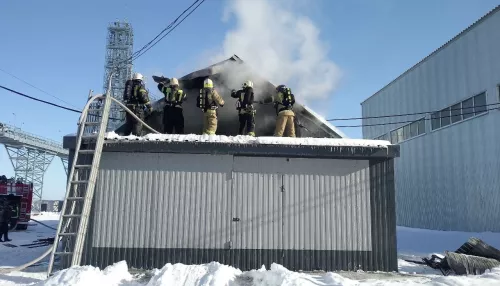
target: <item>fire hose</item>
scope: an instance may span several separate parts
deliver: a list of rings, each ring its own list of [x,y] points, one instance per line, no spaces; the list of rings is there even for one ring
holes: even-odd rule
[[[0,269],[0,274],[4,274],[23,270],[37,263],[43,259],[51,253],[54,248],[50,247],[43,254],[36,258],[20,266],[12,268],[4,268]],[[134,118],[148,129],[154,133],[161,134],[145,123],[142,119],[137,116],[129,109],[122,103],[116,99],[112,97],[109,98],[116,103],[121,107]],[[83,110],[79,122],[80,128],[83,128],[83,120],[87,117],[82,115],[87,114],[91,103],[97,99],[105,99],[105,95],[97,95],[90,98]],[[33,219],[30,219],[52,229],[55,229]],[[75,206],[75,202],[73,202],[71,213],[73,213]],[[66,229],[71,221],[70,219],[63,228]],[[61,237],[58,241],[54,241],[55,244],[59,244]]]

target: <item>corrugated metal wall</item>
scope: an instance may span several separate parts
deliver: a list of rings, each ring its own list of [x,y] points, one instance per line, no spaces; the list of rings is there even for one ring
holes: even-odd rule
[[[395,220],[393,182],[391,161],[370,165],[370,161],[256,157],[147,153],[119,153],[105,152],[103,154],[94,203],[91,227],[86,247],[85,263],[102,267],[125,258],[131,267],[144,268],[162,267],[166,262],[205,263],[214,260],[244,269],[260,268],[262,264],[280,263],[291,269],[311,270],[316,269],[333,270],[338,269],[397,270],[395,235]]]
[[[500,231],[500,192],[498,192],[500,168],[500,114],[496,106],[488,106],[490,110],[485,114],[432,131],[430,119],[426,123],[426,134],[401,143],[401,157],[396,159],[395,167],[397,202],[398,225],[421,228],[468,231]],[[365,101],[362,105],[363,117],[411,113],[439,110],[485,91],[488,105],[499,103],[498,86],[500,82],[500,54],[497,49],[500,45],[500,12],[496,12],[469,31],[377,94]],[[375,138],[404,124],[390,124],[377,126],[365,126],[363,130],[363,138]],[[414,115],[390,118],[364,119],[363,124],[374,124],[416,120],[424,115]]]

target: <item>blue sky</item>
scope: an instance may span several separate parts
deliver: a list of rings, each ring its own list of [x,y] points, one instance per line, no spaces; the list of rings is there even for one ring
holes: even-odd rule
[[[357,117],[361,115],[360,102],[375,92],[500,3],[492,0],[418,0],[411,1],[389,0],[351,0],[347,1],[321,0],[258,0],[207,0],[197,11],[161,42],[135,62],[134,69],[148,76],[158,72],[179,77],[220,57],[228,57],[235,53],[257,67],[271,61],[264,56],[273,53],[273,59],[296,67],[298,62],[311,63],[278,80],[284,80],[307,96],[307,104],[327,118]],[[0,31],[1,39],[0,67],[64,101],[52,97],[0,71],[0,84],[42,99],[80,109],[84,104],[90,89],[101,93],[104,67],[106,28],[110,21],[127,19],[134,27],[136,50],[151,39],[193,1],[132,1],[128,0],[100,1],[95,0],[81,1],[1,1],[0,6]],[[0,122],[14,124],[29,132],[59,141],[63,135],[76,131],[77,114],[44,105],[0,90],[1,105]],[[64,196],[65,176],[60,160],[54,159],[45,176],[44,199],[60,199]],[[3,147],[0,151],[0,174],[13,175],[13,170]],[[348,137],[358,138],[362,136],[360,128],[342,128]],[[281,44],[298,45],[295,50],[291,47],[290,58],[284,58]],[[284,76],[279,70],[270,70],[266,75],[273,77]],[[323,75],[322,82],[311,82],[317,74]],[[358,125],[359,121],[344,122],[336,125]],[[313,55],[300,55],[301,51],[313,51]],[[150,87],[154,95],[159,96],[155,89]]]

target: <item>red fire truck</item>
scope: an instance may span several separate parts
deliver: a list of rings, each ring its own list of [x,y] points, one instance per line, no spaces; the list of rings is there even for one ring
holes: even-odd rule
[[[16,228],[18,230],[26,230],[28,226],[28,222],[30,221],[32,204],[33,194],[33,183],[24,183],[18,182],[11,180],[0,180],[0,198],[8,199],[7,200],[13,211],[10,227],[12,229]]]

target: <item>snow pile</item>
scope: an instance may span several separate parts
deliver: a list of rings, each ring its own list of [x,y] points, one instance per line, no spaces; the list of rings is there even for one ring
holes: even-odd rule
[[[271,270],[266,270],[264,266],[260,269],[244,272],[234,268],[214,262],[202,265],[167,264],[160,270],[153,271],[153,277],[146,281],[141,281],[131,275],[128,271],[126,263],[122,261],[108,267],[102,271],[91,266],[75,267],[58,272],[49,280],[30,285],[46,286],[59,285],[133,285],[156,286],[184,285],[195,286],[271,286],[328,285],[345,286],[406,285],[458,285],[479,286],[500,285],[500,269],[495,269],[482,275],[461,277],[432,275],[426,276],[399,276],[388,273],[371,273],[373,278],[367,277],[360,279],[347,278],[348,273],[340,273],[312,274],[293,272],[278,264],[271,264]],[[363,271],[359,273],[353,272],[350,276],[364,275]],[[0,278],[0,285],[9,285],[3,283]]]
[[[232,267],[213,262],[209,264],[201,265],[167,264],[160,270],[156,270],[154,275],[147,285],[148,286],[159,286],[182,285],[216,286],[219,285],[228,285],[230,281],[234,280],[236,276],[240,275],[241,271]]]
[[[74,267],[60,271],[55,273],[55,275],[46,281],[41,282],[34,285],[41,286],[71,285],[73,286],[86,285],[122,285],[132,280],[132,276],[128,271],[127,263],[123,261],[114,264],[101,271],[97,268],[92,266]]]
[[[388,141],[380,140],[350,139],[324,138],[301,138],[279,137],[260,137],[244,136],[240,135],[236,136],[214,135],[178,134],[150,134],[140,137],[132,135],[126,136],[120,136],[114,132],[110,132],[105,135],[106,140],[121,140],[156,141],[179,142],[207,142],[216,143],[239,144],[253,144],[276,145],[292,145],[315,146],[326,146],[349,147],[386,147],[392,144]]]
[[[346,278],[334,273],[329,273],[323,277],[319,277],[303,273],[293,272],[278,264],[272,264],[268,272],[264,266],[260,269],[247,272],[239,276],[235,281],[237,285],[256,285],[260,286],[275,285],[329,285],[358,285],[356,281]]]

